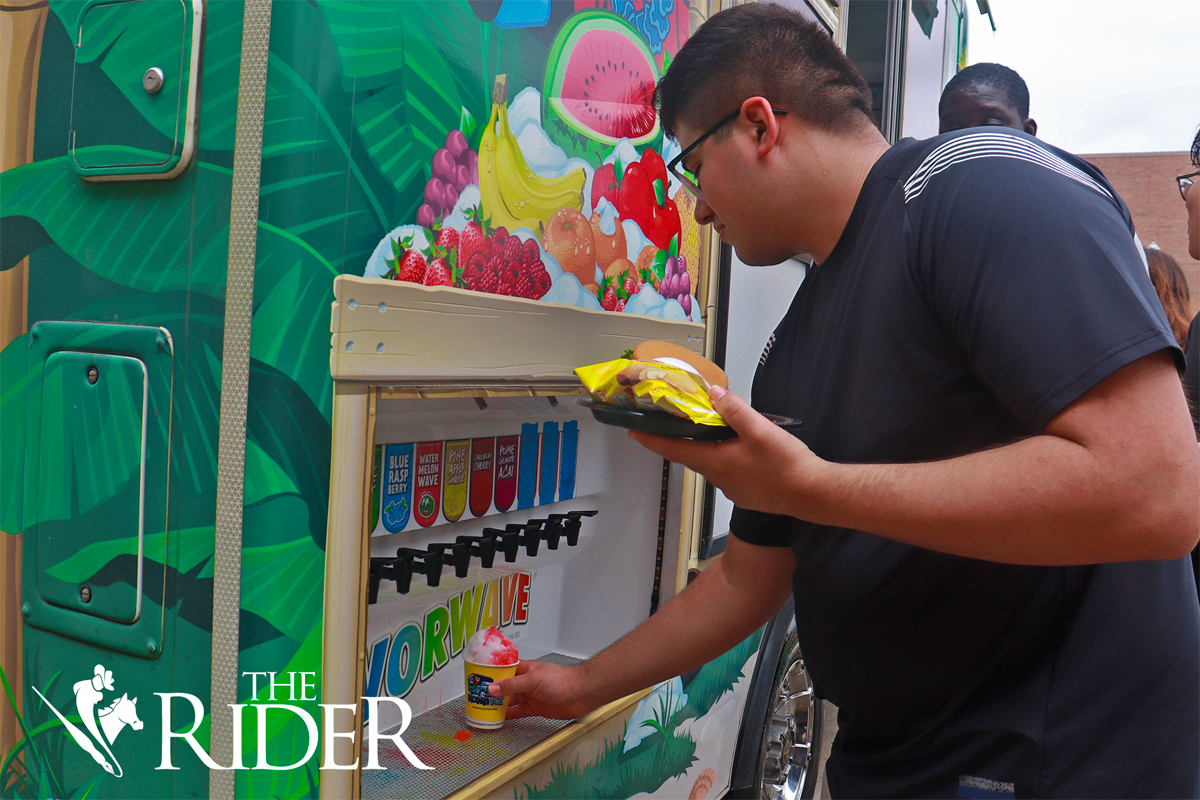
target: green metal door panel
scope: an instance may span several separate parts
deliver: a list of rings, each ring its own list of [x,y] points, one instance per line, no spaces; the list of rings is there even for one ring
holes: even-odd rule
[[[80,65],[101,62],[103,69],[134,103],[129,109],[97,106],[78,85],[72,94],[70,149],[74,170],[88,179],[135,179],[143,177],[170,177],[185,169],[193,151],[199,48],[193,48],[193,32],[199,29],[203,0],[89,0],[81,12],[74,32],[76,75]],[[158,135],[141,137],[133,147],[128,142],[128,126],[150,122]],[[122,114],[132,111],[137,118],[124,119]]]
[[[37,323],[29,334],[26,434],[25,507],[37,510],[36,522],[25,531],[21,609],[30,625],[113,650],[156,659],[162,648],[163,572],[157,572],[157,586],[146,583],[144,562],[166,563],[169,432],[172,386],[173,349],[169,333],[159,327],[59,321]],[[103,555],[105,567],[84,584],[77,576],[79,563]]]
[[[56,605],[119,622],[134,623],[140,613],[142,524],[144,485],[144,430],[147,401],[147,371],[144,362],[134,357],[67,351],[51,353],[43,371],[39,465],[38,563],[53,564],[64,553],[74,553],[99,540],[134,539],[137,543],[137,556],[116,563],[107,585],[75,585],[44,571],[38,575],[40,596]],[[85,513],[106,504],[103,526],[89,523]]]

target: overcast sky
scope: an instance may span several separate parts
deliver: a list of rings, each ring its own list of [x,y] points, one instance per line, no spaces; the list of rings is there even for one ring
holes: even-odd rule
[[[1030,116],[1038,122],[1038,137],[1077,154],[1187,151],[1200,121],[1200,0],[990,0],[997,29],[993,34],[986,18],[978,13],[976,0],[968,0],[968,63],[995,62],[1012,67],[1027,81],[1031,96]]]

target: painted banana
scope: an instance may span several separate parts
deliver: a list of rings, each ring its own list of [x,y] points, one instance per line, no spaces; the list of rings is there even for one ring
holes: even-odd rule
[[[485,216],[489,217],[494,226],[504,226],[510,230],[521,227],[529,228],[540,235],[544,224],[554,212],[563,207],[582,209],[582,191],[587,177],[582,169],[574,171],[563,177],[550,179],[539,176],[529,167],[509,126],[507,115],[507,77],[499,74],[494,87],[492,113],[481,138],[479,149],[479,170],[481,197]]]

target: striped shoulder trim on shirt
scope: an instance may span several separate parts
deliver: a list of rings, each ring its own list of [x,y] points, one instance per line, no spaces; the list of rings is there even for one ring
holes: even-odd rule
[[[1037,164],[1089,187],[1111,200],[1115,199],[1110,191],[1086,173],[1056,155],[1032,142],[1013,135],[998,133],[976,133],[961,136],[941,144],[930,153],[904,184],[905,202],[909,202],[920,196],[931,178],[958,163],[983,158],[1012,158]]]

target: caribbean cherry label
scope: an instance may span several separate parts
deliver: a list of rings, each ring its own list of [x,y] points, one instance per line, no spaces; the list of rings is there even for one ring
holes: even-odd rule
[[[384,528],[389,534],[403,531],[409,521],[413,479],[413,443],[388,445],[383,448],[382,503],[381,516]]]
[[[416,443],[416,469],[413,516],[421,527],[428,527],[434,523],[438,516],[441,492],[443,441]]]
[[[520,437],[515,435],[496,438],[495,506],[498,512],[507,511],[512,505],[516,497],[518,478],[518,462]]]
[[[473,516],[478,517],[485,515],[491,508],[494,481],[496,438],[471,440],[469,500],[470,509]]]
[[[465,510],[467,501],[468,463],[470,441],[466,440],[446,442],[443,492],[442,513],[448,521],[454,522],[461,518]]]

